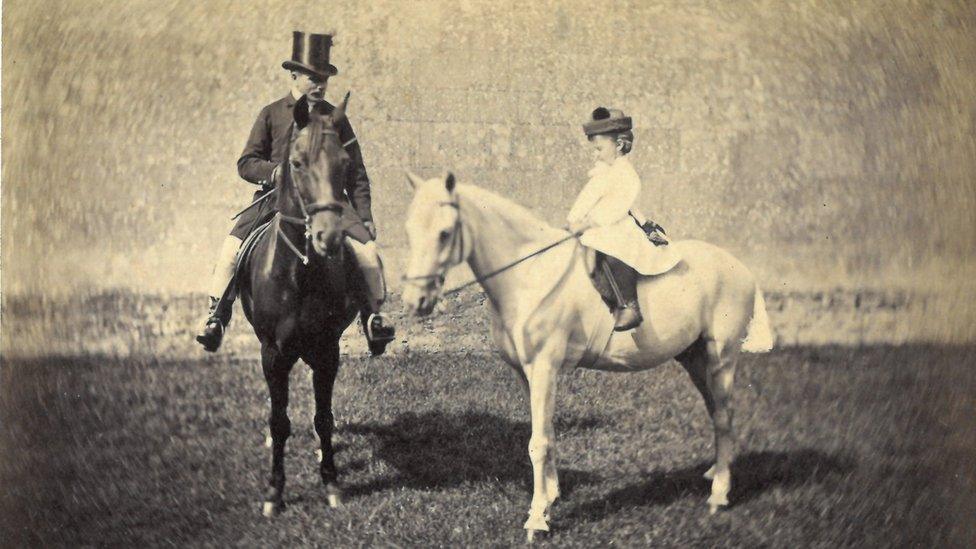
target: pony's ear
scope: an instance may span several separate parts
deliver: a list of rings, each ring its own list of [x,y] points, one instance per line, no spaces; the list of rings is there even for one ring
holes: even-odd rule
[[[418,176],[411,171],[407,169],[405,172],[412,189],[415,190],[423,183],[423,179]]]
[[[293,115],[295,123],[299,130],[300,130],[307,126],[309,121],[309,110],[307,97],[304,94],[296,103],[293,109]]]
[[[456,182],[454,174],[451,172],[447,172],[445,179],[445,187],[448,192],[453,192]]]

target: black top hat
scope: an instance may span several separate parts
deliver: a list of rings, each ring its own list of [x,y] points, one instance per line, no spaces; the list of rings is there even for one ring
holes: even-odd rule
[[[337,74],[337,68],[328,62],[332,43],[332,36],[327,34],[306,33],[299,31],[293,31],[293,42],[292,59],[282,62],[282,67],[286,69],[301,72],[324,79]]]
[[[584,133],[589,137],[594,135],[623,132],[633,129],[631,117],[625,115],[621,110],[611,108],[599,107],[592,112],[590,119],[583,124]]]

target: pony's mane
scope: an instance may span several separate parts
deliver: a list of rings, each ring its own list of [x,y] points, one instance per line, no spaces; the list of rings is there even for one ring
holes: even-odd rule
[[[462,200],[469,199],[478,210],[490,210],[493,216],[502,221],[514,232],[525,232],[534,238],[554,234],[560,231],[545,222],[529,209],[503,197],[489,190],[470,184],[458,184],[457,189],[458,196]]]

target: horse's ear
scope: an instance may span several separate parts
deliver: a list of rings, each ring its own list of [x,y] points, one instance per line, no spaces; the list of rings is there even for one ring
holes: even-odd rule
[[[448,192],[453,192],[456,182],[454,174],[451,172],[447,172],[445,179],[445,187]]]
[[[293,109],[293,116],[297,127],[300,130],[307,126],[309,121],[309,110],[307,97],[304,95],[299,99],[298,99]]]
[[[416,190],[423,182],[422,178],[421,178],[408,169],[405,172],[412,189]]]
[[[332,120],[334,125],[338,127],[346,118],[346,110],[351,92],[347,91],[341,103],[333,110],[332,115]]]

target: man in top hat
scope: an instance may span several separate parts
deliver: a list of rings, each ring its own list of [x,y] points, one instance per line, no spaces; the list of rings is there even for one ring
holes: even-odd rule
[[[290,72],[291,90],[287,95],[263,108],[253,126],[241,156],[237,162],[238,172],[244,180],[259,187],[252,198],[255,202],[272,191],[279,183],[283,173],[282,165],[287,155],[294,108],[298,99],[306,95],[309,108],[328,114],[335,108],[324,99],[329,77],[337,74],[337,68],[329,62],[332,35],[294,31],[292,57],[282,63],[282,67]],[[345,192],[349,202],[343,214],[347,236],[346,240],[356,257],[367,283],[369,295],[367,310],[363,311],[362,319],[371,352],[375,356],[383,353],[388,342],[393,339],[394,330],[380,310],[386,296],[386,290],[381,261],[375,244],[376,232],[371,210],[370,184],[356,137],[347,119],[343,119],[337,130],[355,169]],[[212,353],[218,349],[231,316],[235,296],[230,286],[234,274],[237,252],[249,232],[274,215],[274,201],[269,197],[245,211],[239,218],[223,244],[213,272],[210,287],[210,309],[204,327],[195,339]]]

